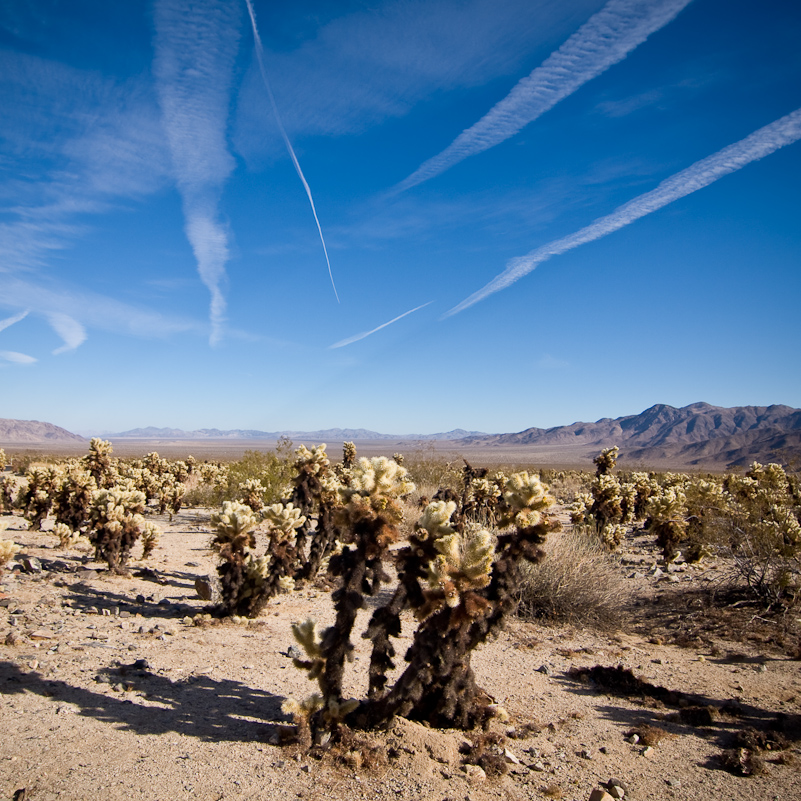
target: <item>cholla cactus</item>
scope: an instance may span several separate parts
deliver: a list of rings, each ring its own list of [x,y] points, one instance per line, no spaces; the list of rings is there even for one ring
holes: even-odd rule
[[[594,501],[593,496],[587,493],[579,493],[574,500],[568,507],[571,521],[574,525],[579,525],[587,522],[591,515],[591,509]]]
[[[617,478],[607,473],[599,473],[592,483],[591,490],[594,499],[591,509],[591,513],[599,530],[608,524],[621,524],[623,517],[623,503],[624,497]]]
[[[292,503],[284,504],[278,503],[265,508],[263,514],[265,520],[269,525],[274,536],[281,540],[294,540],[296,530],[305,524],[307,518]]]
[[[5,476],[0,479],[0,513],[7,514],[11,514],[14,507],[14,494],[16,490],[16,484],[14,478],[10,476]]]
[[[687,527],[686,499],[682,491],[674,487],[669,487],[661,494],[650,498],[647,505],[648,523],[648,530],[657,535],[657,542],[662,549],[666,559],[672,559],[676,557],[679,545],[686,539]]]
[[[618,524],[607,524],[600,530],[599,535],[600,540],[609,550],[613,551],[617,549],[624,538],[626,530],[625,526]]]
[[[451,518],[457,507],[456,501],[433,501],[426,506],[415,526],[415,531],[424,532],[422,539],[430,538],[435,539],[452,535],[455,531],[451,524]]]
[[[130,490],[118,487],[93,491],[88,523],[87,537],[95,548],[96,558],[105,560],[110,570],[123,574],[133,545],[145,530],[145,521],[142,515],[146,502],[144,494],[137,490]]]
[[[309,449],[302,445],[295,451],[296,457],[294,465],[297,470],[304,470],[317,476],[331,465],[326,453],[326,446],[324,443]]]
[[[0,539],[0,577],[2,574],[6,565],[21,549],[21,547],[10,540]]]
[[[53,497],[53,505],[52,509],[57,523],[66,525],[71,531],[79,531],[87,522],[93,494],[98,488],[94,478],[80,463],[69,463],[57,482]]]
[[[525,471],[514,474],[507,479],[503,496],[507,509],[506,513],[501,515],[499,522],[503,526],[514,525],[520,528],[536,527],[541,521],[543,512],[553,505],[554,501],[541,481],[538,475],[531,475]]]
[[[262,510],[264,506],[264,494],[266,489],[259,479],[249,479],[239,484],[239,491],[242,498],[242,502],[251,508],[254,512],[258,512]]]
[[[99,487],[107,487],[114,483],[114,466],[111,456],[113,449],[110,442],[97,438],[90,439],[89,453],[82,460],[84,467],[93,477]]]
[[[7,464],[7,460],[5,452],[3,449],[0,449],[0,472],[4,471]]]
[[[436,538],[434,545],[439,555],[428,564],[428,581],[427,604],[418,611],[418,616],[426,617],[445,604],[453,609],[463,603],[467,616],[475,617],[486,608],[487,602],[473,592],[489,585],[494,555],[494,546],[492,535],[484,530],[478,530],[463,535],[456,532]]]
[[[355,463],[357,455],[357,451],[354,443],[349,441],[343,442],[343,456],[342,467],[346,470],[351,469]]]
[[[65,549],[71,548],[81,544],[89,545],[88,539],[82,535],[80,531],[73,531],[66,523],[57,522],[52,529],[52,534],[58,538],[60,546]]]
[[[144,522],[142,534],[142,553],[141,560],[145,560],[150,556],[157,546],[160,540],[161,530],[156,524],[149,522]]]
[[[350,485],[340,487],[340,495],[344,503],[348,503],[356,499],[369,499],[371,508],[375,511],[384,511],[396,500],[413,492],[415,488],[413,483],[408,477],[408,470],[395,461],[386,457],[377,457],[370,459],[362,457],[352,469]]]
[[[54,492],[60,477],[59,471],[52,467],[33,467],[25,473],[26,485],[20,491],[15,505],[20,508],[23,516],[28,521],[31,530],[41,530],[42,523],[52,507]]]
[[[605,449],[593,460],[597,467],[596,476],[609,475],[616,465],[619,452],[618,445]]]

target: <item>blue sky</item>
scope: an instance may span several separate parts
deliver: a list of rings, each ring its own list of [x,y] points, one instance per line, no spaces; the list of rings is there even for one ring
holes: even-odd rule
[[[636,413],[653,404],[801,405],[801,227],[801,5],[781,0],[391,0],[292,4],[220,0],[107,3],[96,0],[6,0],[0,11],[0,417],[46,420],[86,434],[145,426],[292,429],[363,427],[390,433],[426,433],[461,428],[498,433]]]

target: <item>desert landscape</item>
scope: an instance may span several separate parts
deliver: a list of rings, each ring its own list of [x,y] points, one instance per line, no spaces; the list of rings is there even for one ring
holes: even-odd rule
[[[219,500],[232,486],[240,500],[208,505],[198,463],[183,479],[181,503],[164,499],[172,478],[150,488],[130,557],[111,570],[91,521],[68,533],[58,527],[65,514],[57,502],[43,514],[31,495],[18,494],[17,508],[5,508],[2,537],[20,548],[7,563],[0,588],[0,634],[3,740],[0,749],[0,797],[17,799],[331,798],[434,799],[633,798],[797,799],[801,753],[801,691],[797,553],[787,555],[791,578],[773,602],[749,590],[735,553],[718,542],[692,557],[694,534],[661,527],[652,501],[650,522],[630,520],[603,496],[612,480],[624,499],[641,474],[616,466],[617,448],[596,455],[596,471],[546,468],[541,473],[555,503],[527,500],[512,526],[541,538],[546,557],[525,575],[502,625],[466,655],[481,692],[469,714],[493,711],[473,725],[436,725],[415,707],[365,727],[343,710],[340,723],[311,711],[307,734],[292,708],[316,687],[294,663],[305,655],[292,627],[310,618],[333,630],[343,609],[335,591],[347,578],[323,562],[317,574],[300,580],[299,561],[284,570],[280,542],[323,539],[322,499],[304,508],[315,522],[308,531],[296,521],[286,492],[302,485],[303,465],[319,465],[355,493],[364,470],[400,477],[397,503],[397,536],[385,555],[385,582],[365,594],[352,627],[354,651],[346,664],[340,698],[366,699],[372,683],[375,637],[361,637],[376,610],[388,607],[404,560],[402,545],[421,535],[424,508],[443,514],[446,501],[430,501],[437,487],[473,487],[453,508],[470,505],[502,542],[510,486],[540,488],[535,472],[470,474],[435,448],[419,452],[417,460],[371,456],[348,467],[319,450],[284,446],[284,451],[252,451],[227,465],[228,485],[216,479]],[[18,444],[17,469],[3,474],[18,493],[59,462],[74,487],[79,470],[101,469],[122,476],[181,475],[182,463],[140,451],[138,460],[93,440],[78,460],[61,456],[37,462]],[[265,601],[255,604],[225,577],[224,531],[251,519],[260,554],[266,539],[271,570],[296,579],[280,589],[265,590],[271,574],[260,580]],[[394,666],[385,671],[389,687],[398,680],[425,624],[447,609],[429,569],[428,598],[440,612],[401,611]],[[464,555],[480,537],[471,525],[446,535],[463,537],[461,571],[449,570],[461,595],[453,610],[464,609],[469,595],[493,600],[492,563],[484,585]],[[779,473],[752,469],[736,481],[768,486]],[[285,499],[276,512],[268,488],[280,468]],[[148,524],[158,527],[157,543],[140,559]],[[666,498],[679,479],[650,473]],[[238,481],[244,468],[263,479],[254,502],[253,485]],[[707,479],[685,475],[683,492],[692,488]],[[276,535],[282,525],[292,538]]]

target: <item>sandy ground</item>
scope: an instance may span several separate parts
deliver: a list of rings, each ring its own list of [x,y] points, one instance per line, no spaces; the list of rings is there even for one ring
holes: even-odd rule
[[[195,593],[194,579],[214,572],[207,511],[189,509],[171,521],[155,518],[166,531],[148,564],[134,563],[132,578],[111,576],[79,550],[62,551],[49,534],[29,532],[23,520],[13,517],[7,534],[25,548],[16,561],[36,556],[42,572],[6,571],[0,590],[0,799],[208,800],[237,799],[436,799],[440,801],[559,798],[586,801],[594,788],[613,777],[621,781],[630,799],[801,799],[798,742],[787,751],[766,753],[765,773],[747,778],[724,771],[718,756],[747,725],[798,733],[801,704],[801,666],[765,635],[735,642],[719,634],[671,645],[671,630],[686,632],[692,614],[676,600],[715,579],[715,566],[653,576],[657,555],[647,536],[627,544],[619,566],[636,595],[631,623],[623,630],[605,633],[514,620],[498,639],[472,656],[479,682],[512,716],[511,724],[494,724],[501,734],[537,723],[523,738],[507,740],[509,772],[497,777],[470,776],[460,752],[467,735],[398,720],[389,731],[366,735],[379,756],[375,767],[356,766],[360,756],[314,758],[275,743],[285,697],[303,698],[314,688],[285,654],[292,643],[290,624],[312,616],[325,625],[333,616],[328,592],[301,589],[273,601],[257,622],[195,626],[191,617],[207,608]],[[700,697],[693,702],[715,706],[714,720],[699,727],[680,721],[678,709],[639,697],[620,696],[570,675],[570,668],[624,665],[654,684]],[[364,696],[368,642],[360,640],[348,690],[356,697]],[[665,734],[654,746],[630,742],[625,735],[642,723],[660,727]],[[738,714],[716,712],[733,700]],[[406,629],[398,653],[411,639]]]

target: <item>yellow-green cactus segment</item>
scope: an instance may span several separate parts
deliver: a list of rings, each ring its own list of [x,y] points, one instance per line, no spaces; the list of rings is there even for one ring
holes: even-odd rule
[[[376,457],[369,459],[361,457],[352,470],[350,485],[342,487],[340,492],[346,501],[355,495],[365,497],[380,497],[388,499],[395,499],[409,494],[414,491],[415,486],[408,478],[408,470],[388,457]]]
[[[326,453],[326,446],[324,443],[314,447],[310,451],[304,444],[295,450],[296,458],[294,465],[296,469],[305,468],[315,476],[324,471],[329,467],[330,463]]]
[[[450,523],[450,519],[453,513],[456,509],[456,503],[453,501],[433,501],[426,506],[421,515],[415,527],[420,533],[425,532],[434,539],[452,534],[454,530]]]
[[[463,592],[485,588],[489,583],[494,555],[494,544],[491,534],[483,529],[470,534],[462,535],[455,533],[438,538],[434,543],[439,554],[428,566],[428,583],[431,588],[442,591],[449,607],[456,607],[459,603]]]
[[[302,510],[291,503],[284,504],[277,503],[267,507],[263,511],[264,519],[268,522],[273,532],[282,534],[285,539],[289,538],[294,534],[295,530],[299,528],[306,522],[306,518],[301,512]]]
[[[21,549],[21,547],[10,540],[0,540],[0,568],[14,557]]]
[[[316,631],[316,622],[310,618],[302,623],[296,623],[292,625],[292,629],[293,635],[298,643],[304,650],[310,659],[322,658],[321,643]]]
[[[503,516],[500,521],[502,525],[509,525],[513,523],[522,528],[531,527],[541,523],[541,512],[551,506],[554,502],[553,498],[547,493],[547,488],[541,481],[538,475],[522,471],[511,475],[505,483],[503,497],[510,511],[510,515]]]
[[[249,533],[257,524],[257,520],[251,508],[245,504],[237,501],[225,501],[220,511],[212,513],[210,520],[212,526],[216,529],[218,536],[218,541],[232,541]]]

